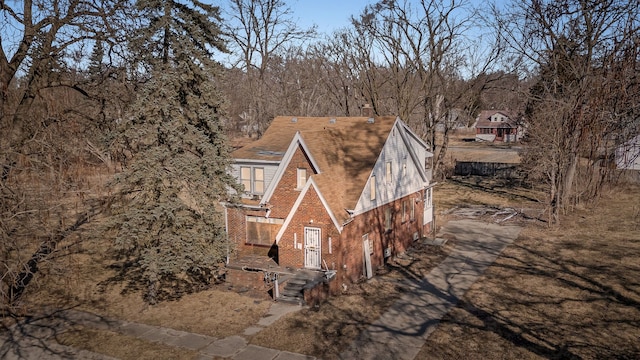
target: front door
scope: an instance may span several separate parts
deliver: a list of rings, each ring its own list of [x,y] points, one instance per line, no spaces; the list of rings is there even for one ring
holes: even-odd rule
[[[304,232],[304,268],[321,269],[321,229],[317,228],[305,227]]]

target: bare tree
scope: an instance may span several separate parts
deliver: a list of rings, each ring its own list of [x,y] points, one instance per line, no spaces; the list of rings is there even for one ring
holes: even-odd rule
[[[270,63],[279,61],[273,57],[285,56],[287,49],[296,43],[302,42],[315,36],[315,28],[303,29],[298,26],[292,16],[292,11],[283,0],[229,0],[229,7],[226,24],[224,29],[230,40],[229,47],[232,54],[238,54],[231,58],[232,66],[241,69],[246,79],[232,85],[247,87],[243,93],[252,95],[232,101],[234,109],[230,109],[233,114],[242,114],[249,126],[259,137],[275,114],[268,110],[271,104],[269,89],[269,80],[266,76]]]
[[[362,33],[372,37],[378,65],[384,68],[389,82],[385,92],[391,94],[390,99],[394,104],[392,109],[409,122],[429,143],[432,151],[437,152],[434,173],[438,173],[439,166],[444,160],[448,142],[448,132],[454,115],[453,108],[464,108],[465,97],[470,94],[474,86],[471,82],[468,86],[458,86],[462,78],[467,77],[473,79],[475,75],[471,72],[486,72],[489,68],[499,51],[488,51],[482,56],[473,56],[467,51],[473,44],[469,36],[477,13],[462,2],[455,0],[422,1],[416,2],[404,1],[400,2],[384,1],[368,6],[358,18],[353,20],[354,26]],[[436,128],[443,129],[443,141],[436,145]]]
[[[97,145],[94,128],[98,114],[96,100],[90,90],[91,78],[80,65],[88,58],[93,42],[100,39],[110,44],[103,58],[111,54],[123,27],[118,26],[123,19],[128,2],[116,1],[89,2],[85,1],[41,1],[28,0],[20,2],[0,2],[0,27],[4,30],[0,37],[0,159],[4,170],[0,187],[0,249],[3,267],[0,271],[0,295],[9,312],[34,281],[41,265],[72,246],[72,236],[98,211],[97,203],[91,200],[86,175],[95,158],[85,150],[89,144]],[[68,275],[68,271],[61,267],[55,277]]]
[[[512,4],[511,11],[499,18],[500,33],[508,43],[517,65],[539,73],[536,84],[531,88],[527,109],[529,146],[524,158],[533,175],[537,171],[548,186],[551,222],[559,223],[559,215],[579,202],[596,196],[606,174],[595,166],[601,156],[606,158],[611,145],[629,131],[628,124],[638,124],[638,103],[629,99],[629,90],[636,97],[638,85],[638,36],[640,20],[639,2],[558,0],[548,1],[531,0]],[[592,181],[597,172],[600,180]]]

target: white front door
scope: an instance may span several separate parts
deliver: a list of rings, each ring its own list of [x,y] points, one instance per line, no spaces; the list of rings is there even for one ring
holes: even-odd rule
[[[317,228],[305,227],[304,232],[304,267],[306,268],[321,269],[321,229]]]

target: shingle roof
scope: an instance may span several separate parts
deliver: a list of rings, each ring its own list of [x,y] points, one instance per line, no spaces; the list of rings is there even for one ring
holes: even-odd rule
[[[280,116],[275,118],[261,139],[233,152],[232,156],[237,159],[246,159],[276,161],[281,161],[294,136],[298,132],[318,165],[320,173],[313,176],[320,191],[339,221],[344,221],[349,217],[346,210],[354,209],[378,157],[396,120],[396,116],[375,117],[372,124],[367,117],[298,117],[292,122],[293,117]]]
[[[513,128],[517,127],[516,118],[516,114],[510,111],[504,110],[484,110],[478,115],[475,127],[478,128]],[[505,115],[509,120],[505,122],[491,122],[490,117],[497,113]]]

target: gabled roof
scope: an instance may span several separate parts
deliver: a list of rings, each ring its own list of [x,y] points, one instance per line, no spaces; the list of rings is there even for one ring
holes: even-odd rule
[[[328,203],[320,191],[317,191],[318,187],[312,176],[302,189],[300,194],[296,200],[292,208],[279,231],[276,236],[276,243],[280,243],[279,242],[290,223],[297,212],[298,208],[310,189],[313,187],[319,197],[321,202],[327,211],[334,225],[339,232],[341,232],[343,227],[342,225],[335,216],[335,213],[331,209]]]
[[[478,128],[513,128],[517,127],[517,114],[511,111],[505,110],[484,110],[477,116],[475,127]],[[508,120],[504,122],[492,122],[491,119],[492,116],[497,113],[501,114],[508,118]]]
[[[319,173],[312,176],[316,187],[339,222],[345,221],[350,217],[346,210],[354,208],[373,168],[396,121],[394,116],[375,117],[372,122],[368,117],[295,117],[280,116],[275,118],[261,139],[247,145],[233,152],[232,156],[236,159],[247,159],[267,161],[286,161],[285,157],[295,137],[299,136],[304,145],[303,150],[316,166]]]

